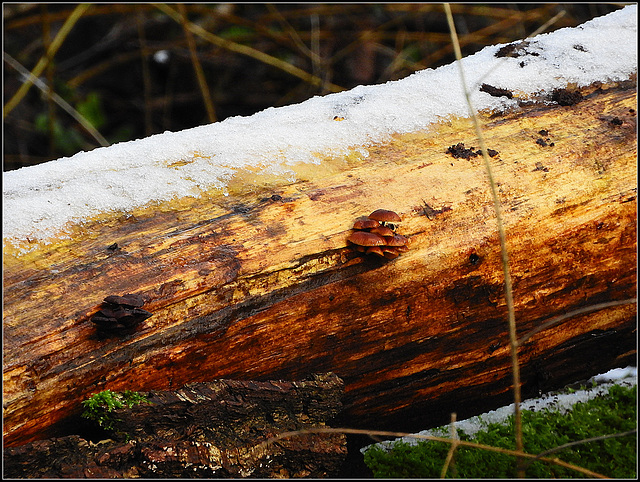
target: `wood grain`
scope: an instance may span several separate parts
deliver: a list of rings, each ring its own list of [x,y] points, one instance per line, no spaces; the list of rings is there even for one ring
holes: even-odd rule
[[[297,182],[247,172],[233,180],[228,197],[215,192],[141,208],[130,213],[105,215],[72,227],[71,238],[60,237],[20,255],[28,240],[4,248],[4,442],[10,446],[63,433],[77,416],[82,400],[101,390],[170,390],[188,383],[220,379],[301,379],[312,373],[333,371],[346,382],[344,424],[352,427],[405,430],[446,423],[450,410],[469,416],[509,400],[511,379],[502,271],[493,205],[482,158],[455,159],[445,151],[459,142],[479,148],[469,119],[451,118],[422,132],[394,136],[387,142],[370,147],[367,159],[358,154],[325,160],[321,166],[296,166]],[[637,175],[636,91],[634,82],[584,88],[584,99],[574,106],[524,105],[513,112],[480,116],[487,147],[499,153],[491,160],[505,217],[519,337],[554,316],[592,304],[634,298],[636,290]],[[636,305],[625,304],[563,321],[531,337],[520,349],[524,396],[635,360]],[[379,208],[393,209],[404,218],[397,231],[410,238],[410,250],[391,261],[359,255],[345,243],[355,219]],[[100,338],[89,319],[107,295],[140,294],[152,315],[130,336]]]

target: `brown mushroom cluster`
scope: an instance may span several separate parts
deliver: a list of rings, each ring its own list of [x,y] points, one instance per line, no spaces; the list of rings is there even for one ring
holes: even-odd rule
[[[395,233],[396,224],[401,221],[400,215],[392,211],[383,209],[378,209],[370,214],[366,219],[357,220],[354,224],[353,228],[355,231],[346,239],[354,245],[356,250],[368,254],[372,254],[389,259],[393,259],[399,256],[400,253],[408,251],[408,238]]]

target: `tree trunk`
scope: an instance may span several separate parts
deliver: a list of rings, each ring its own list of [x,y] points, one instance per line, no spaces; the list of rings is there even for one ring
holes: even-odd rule
[[[492,197],[472,124],[469,119],[450,119],[423,132],[395,136],[386,143],[369,148],[369,158],[330,159],[316,169],[299,167],[298,182],[255,186],[250,177],[231,186],[228,198],[214,193],[135,210],[128,215],[106,215],[75,227],[72,239],[58,239],[22,255],[8,245],[4,258],[4,442],[11,446],[61,434],[65,423],[81,411],[80,402],[101,390],[170,390],[188,383],[218,379],[301,379],[312,373],[334,372],[345,381],[346,391],[341,423],[350,427],[404,430],[417,430],[447,422],[451,411],[470,416],[509,401],[512,380],[503,273]],[[635,360],[636,305],[627,301],[636,294],[636,98],[635,82],[583,88],[581,101],[571,106],[528,104],[514,112],[481,116],[481,125],[491,160],[504,216],[519,338],[558,315],[613,300],[622,304],[568,318],[529,337],[518,349],[525,397]],[[346,241],[355,219],[379,208],[395,210],[403,219],[396,230],[410,239],[409,250],[393,260],[358,253]],[[152,317],[133,324],[130,332],[97,332],[90,318],[100,310],[105,296],[138,294]]]
[[[187,477],[191,478],[268,477],[324,477],[337,475],[346,456],[346,436],[339,434],[303,434],[266,444],[265,440],[279,433],[324,426],[334,418],[341,406],[340,400],[344,387],[342,380],[331,373],[298,382],[248,382],[225,380],[191,385],[172,392],[153,391],[145,394],[147,402],[107,413],[112,421],[112,436],[117,439],[94,444],[74,435],[26,444],[18,448],[7,448],[4,453],[4,475],[11,478],[104,478],[123,477],[162,478]]]

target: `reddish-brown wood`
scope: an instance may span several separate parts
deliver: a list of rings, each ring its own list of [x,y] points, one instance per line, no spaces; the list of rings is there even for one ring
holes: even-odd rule
[[[9,244],[4,251],[4,442],[9,446],[56,435],[80,412],[80,402],[97,391],[171,389],[193,382],[217,379],[301,379],[312,373],[333,371],[346,382],[343,425],[365,428],[420,429],[447,421],[450,410],[463,417],[509,401],[511,380],[503,277],[494,211],[481,157],[455,158],[447,151],[451,145],[477,146],[473,127],[467,119],[453,119],[424,132],[404,135],[371,149],[368,159],[326,160],[330,170],[298,168],[299,183],[274,182],[257,190],[251,177],[235,182],[228,198],[211,192],[198,199],[179,199],[124,215],[106,215],[76,227],[72,239],[56,239],[22,255]],[[488,148],[499,152],[492,160],[506,227],[519,337],[553,317],[593,304],[636,297],[636,85],[624,84],[585,89],[583,101],[573,106],[534,105],[503,115],[484,115],[481,121]],[[636,305],[623,304],[565,320],[531,337],[519,350],[524,396],[636,360]],[[345,241],[355,220],[378,208],[393,209],[404,219],[396,231],[409,238],[409,250],[391,261],[356,253]],[[125,336],[100,337],[90,319],[107,295],[139,294],[153,316]],[[545,130],[546,147],[536,142]]]

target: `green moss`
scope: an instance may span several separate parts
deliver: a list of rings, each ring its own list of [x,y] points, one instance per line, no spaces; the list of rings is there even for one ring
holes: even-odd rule
[[[106,430],[112,430],[115,420],[111,412],[117,408],[131,407],[140,403],[150,403],[144,394],[137,392],[126,390],[123,393],[107,390],[94,394],[88,399],[82,402],[84,410],[81,416],[90,420],[97,422],[99,426]]]
[[[636,428],[636,409],[637,387],[625,387],[614,385],[609,390],[608,395],[600,396],[586,402],[575,404],[571,411],[563,414],[547,410],[536,412],[524,410],[522,414],[524,448],[526,452],[536,454],[567,443],[603,435],[626,432]],[[376,446],[370,447],[364,454],[365,462],[376,477],[417,477],[428,478],[439,477],[449,448],[448,444],[424,441],[414,446],[398,440],[390,450]],[[550,456],[610,477],[619,478],[636,478],[637,434],[630,435],[585,443],[566,448]],[[455,464],[458,478],[510,478],[515,476],[515,458],[511,456],[474,448],[459,447],[455,456]],[[515,449],[513,422],[512,416],[503,424],[491,424],[471,437],[459,430],[460,439],[508,449]],[[584,474],[562,467],[535,461],[526,470],[527,477],[546,478],[584,478]],[[451,470],[446,476],[451,477]]]

